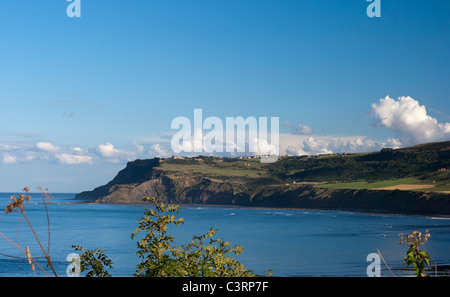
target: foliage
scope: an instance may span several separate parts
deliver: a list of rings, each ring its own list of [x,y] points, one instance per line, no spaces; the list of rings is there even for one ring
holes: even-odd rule
[[[152,209],[145,211],[145,216],[138,221],[139,226],[132,234],[132,239],[144,232],[142,239],[137,242],[138,254],[142,259],[134,276],[193,276],[197,277],[202,276],[208,277],[219,276],[257,276],[253,271],[245,269],[243,265],[229,255],[233,253],[238,256],[244,249],[238,245],[232,247],[230,243],[221,239],[214,239],[212,238],[218,230],[211,228],[206,234],[199,236],[194,236],[191,243],[179,246],[175,245],[173,236],[167,234],[168,223],[178,225],[184,223],[183,218],[177,219],[169,213],[178,212],[179,207],[176,205],[166,205],[155,198],[144,198],[144,200],[149,201],[155,204],[156,211]],[[207,241],[208,245],[204,242]]]
[[[144,200],[155,202],[156,211],[149,209],[144,212],[145,216],[138,221],[139,227],[132,233],[131,238],[134,239],[140,232],[146,232],[145,236],[137,242],[137,246],[138,250],[137,255],[143,259],[139,266],[134,276],[167,276],[174,275],[177,270],[177,264],[170,254],[177,255],[177,248],[173,246],[174,240],[173,235],[167,235],[167,225],[171,223],[178,225],[183,223],[183,219],[175,219],[175,215],[164,215],[165,213],[178,212],[178,206],[172,205],[165,206],[163,203],[157,204],[155,198],[149,199],[144,197]],[[154,216],[157,220],[152,220]]]
[[[194,236],[192,242],[189,244],[182,246],[182,251],[180,259],[185,267],[183,272],[188,276],[192,276],[197,277],[202,276],[209,277],[220,276],[224,277],[229,276],[257,276],[251,271],[245,269],[243,265],[228,255],[232,252],[238,255],[243,251],[243,247],[236,245],[231,248],[231,243],[222,239],[211,239],[218,230],[211,228],[206,234],[199,236]],[[209,237],[209,244],[206,246],[204,241]]]
[[[86,250],[83,246],[73,245],[71,246],[77,251],[82,251],[82,254],[80,256],[80,272],[88,271],[85,277],[110,277],[111,275],[104,267],[113,268],[112,264],[114,264],[105,254],[106,251],[102,249]]]
[[[404,259],[403,263],[406,263],[408,266],[412,264],[416,271],[416,275],[419,277],[424,277],[428,275],[425,272],[425,264],[428,266],[430,262],[430,258],[427,252],[420,250],[420,245],[424,245],[427,241],[430,235],[427,229],[424,234],[418,231],[414,231],[411,233],[405,236],[402,234],[400,235],[401,239],[400,238],[399,244],[405,243],[410,246]]]

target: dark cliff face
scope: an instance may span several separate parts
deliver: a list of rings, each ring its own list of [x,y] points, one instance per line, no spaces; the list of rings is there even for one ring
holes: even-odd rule
[[[126,167],[118,173],[116,177],[107,184],[99,187],[91,191],[86,191],[76,195],[76,199],[83,200],[91,200],[101,203],[140,203],[144,197],[157,197],[171,203],[190,204],[234,204],[233,200],[235,196],[235,190],[230,184],[217,182],[213,181],[206,177],[195,178],[190,176],[179,178],[175,178],[171,176],[166,172],[156,169],[160,164],[160,160],[156,158],[148,160],[138,160],[128,163]]]
[[[251,205],[255,206],[318,209],[341,210],[386,213],[409,214],[415,214],[419,215],[426,214],[450,215],[450,195],[441,193],[429,192],[420,192],[400,190],[372,190],[364,189],[360,190],[350,189],[321,189],[310,186],[305,186],[289,191],[283,191],[277,190],[268,195],[263,196],[257,195],[253,197]]]
[[[160,162],[159,158],[153,158],[155,159],[141,160],[136,160],[132,162],[128,162],[126,167],[118,173],[114,179],[107,184],[102,186],[98,187],[91,191],[86,191],[76,195],[75,199],[86,200],[97,200],[115,191],[116,187],[120,185],[138,184],[155,178],[161,173],[153,168],[159,166]]]

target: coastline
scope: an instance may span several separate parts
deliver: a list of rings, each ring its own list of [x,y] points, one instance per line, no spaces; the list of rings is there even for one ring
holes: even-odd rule
[[[277,209],[281,210],[328,211],[339,211],[353,213],[358,213],[372,215],[380,215],[384,216],[388,215],[397,216],[409,216],[428,217],[445,218],[450,219],[450,214],[437,213],[433,212],[415,212],[392,210],[388,210],[380,208],[366,208],[330,207],[303,207],[287,206],[265,205],[259,204],[255,205],[249,204],[237,204],[215,203],[181,203],[170,201],[164,203],[166,203],[178,205],[182,207],[221,207],[241,209]],[[66,198],[66,201],[62,202],[56,202],[50,201],[51,204],[96,204],[115,205],[113,204],[122,205],[150,205],[150,203],[142,201],[142,202],[137,201],[123,202],[124,201],[116,202],[102,202],[98,199],[94,200],[82,199],[77,199],[76,196],[79,193],[53,193],[51,194],[59,197],[64,196],[70,196],[74,198]],[[44,203],[40,199],[41,193],[30,193],[31,197],[35,197],[35,203],[40,204]],[[8,197],[12,194],[17,195],[12,192],[1,192],[5,195],[4,200],[10,199]]]
[[[224,208],[247,209],[263,209],[286,210],[319,211],[330,211],[365,214],[367,215],[386,216],[411,216],[435,218],[446,219],[450,219],[450,215],[445,214],[425,213],[420,213],[398,212],[382,210],[371,209],[367,209],[323,208],[288,207],[262,206],[241,205],[217,204],[203,204],[195,203],[191,204],[187,203],[168,203],[178,205],[181,207],[212,207]],[[80,201],[78,202],[73,202],[73,204],[92,204],[115,205],[134,205],[138,206],[143,205],[152,205],[147,202],[125,202],[109,203],[105,203],[94,201]]]
[[[75,198],[81,200],[91,200],[97,203],[113,204],[117,203],[130,204],[141,204],[142,197],[158,197],[166,203],[181,205],[211,205],[258,208],[336,210],[362,213],[381,214],[433,216],[446,217],[450,216],[450,194],[437,191],[447,189],[448,173],[441,170],[448,160],[450,148],[450,142],[430,143],[419,146],[395,150],[383,150],[362,155],[339,155],[304,157],[285,157],[272,164],[262,165],[258,162],[243,164],[241,159],[235,158],[225,160],[215,157],[179,158],[157,158],[131,161],[107,184],[77,194]],[[434,191],[422,190],[422,186],[436,186]],[[411,167],[411,160],[416,160],[417,164]],[[418,190],[418,180],[422,181]],[[402,171],[392,170],[396,167]],[[425,170],[417,168],[429,168]]]

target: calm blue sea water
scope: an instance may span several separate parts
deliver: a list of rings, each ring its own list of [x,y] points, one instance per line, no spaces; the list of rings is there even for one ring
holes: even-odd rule
[[[429,229],[432,236],[425,246],[431,257],[431,263],[450,264],[450,219],[434,217],[375,215],[338,211],[275,209],[258,209],[206,206],[182,206],[178,217],[185,217],[185,224],[171,229],[178,243],[183,244],[191,241],[193,235],[200,235],[205,233],[212,227],[219,229],[217,236],[222,237],[234,244],[240,244],[245,248],[244,253],[236,257],[249,268],[260,274],[272,268],[275,276],[366,276],[367,255],[379,249],[391,268],[404,268],[402,263],[407,247],[398,244],[398,234]],[[55,194],[49,209],[51,228],[50,253],[59,275],[65,277],[67,264],[66,259],[68,254],[74,252],[70,245],[82,245],[89,249],[102,248],[107,250],[107,254],[115,263],[112,276],[132,276],[139,260],[136,255],[136,243],[129,238],[137,226],[136,222],[143,214],[144,205],[105,205],[73,203],[74,194]],[[42,255],[33,238],[32,234],[18,213],[6,215],[2,212],[9,200],[11,193],[0,193],[0,231],[9,238],[24,247],[29,244],[32,256]],[[48,237],[45,210],[39,194],[34,194],[26,211],[46,250]],[[34,276],[26,260],[7,257],[0,255],[0,276]],[[17,256],[23,256],[17,249],[0,237],[0,253]],[[386,276],[391,275],[382,263],[381,274]]]

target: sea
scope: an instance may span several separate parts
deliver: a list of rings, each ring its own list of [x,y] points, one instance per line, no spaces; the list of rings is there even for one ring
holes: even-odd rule
[[[244,247],[243,253],[234,257],[248,268],[261,275],[271,269],[274,276],[300,277],[304,276],[323,277],[366,277],[368,268],[375,260],[368,255],[375,253],[382,256],[379,267],[381,276],[402,275],[415,275],[413,270],[406,270],[403,262],[408,246],[399,244],[399,234],[406,234],[416,230],[423,233],[428,229],[431,236],[422,249],[429,253],[432,265],[445,266],[450,265],[450,219],[445,217],[375,214],[341,211],[296,209],[249,208],[223,206],[181,205],[177,217],[184,218],[185,224],[168,228],[168,233],[173,235],[177,244],[190,243],[193,235],[203,235],[212,228],[219,230],[214,236]],[[39,193],[34,193],[25,211],[42,246],[50,255],[58,276],[67,276],[68,254],[77,253],[71,245],[81,245],[87,249],[104,249],[106,254],[114,263],[111,275],[119,277],[132,277],[140,260],[136,253],[136,241],[131,239],[131,234],[138,226],[137,222],[150,205],[111,204],[94,204],[74,200],[75,193],[55,193],[47,207],[49,221],[48,225],[46,207]],[[0,249],[0,277],[28,277],[35,276],[23,252],[3,237],[8,239],[24,249],[28,246],[31,254],[44,268],[46,262],[42,259],[43,253],[21,212],[7,214],[3,212],[14,193],[0,193]],[[37,276],[45,276],[37,270]]]

